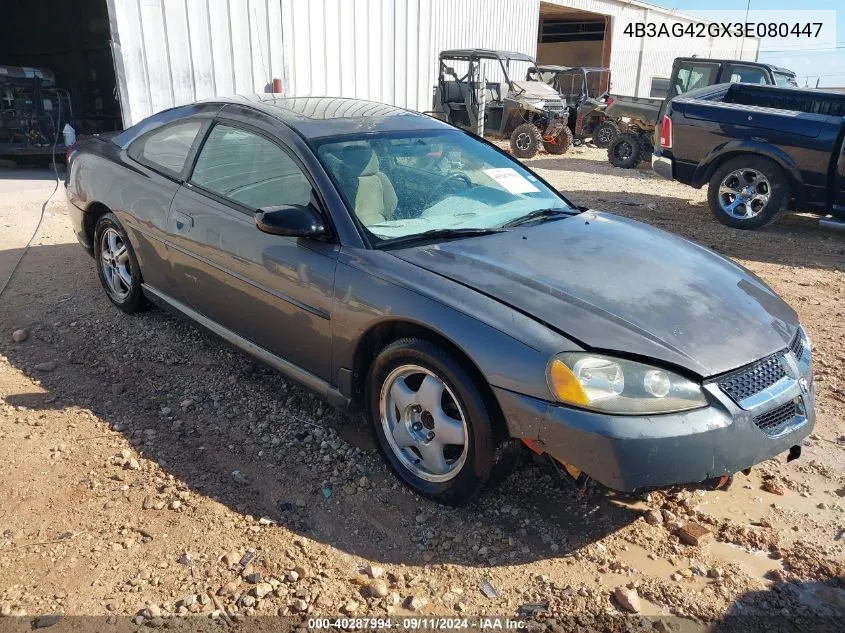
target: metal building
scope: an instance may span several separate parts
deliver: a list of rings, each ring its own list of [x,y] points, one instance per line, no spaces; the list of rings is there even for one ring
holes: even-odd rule
[[[53,68],[59,84],[67,85],[76,102],[84,101],[91,132],[121,123],[127,126],[161,109],[211,96],[271,91],[273,78],[280,79],[285,93],[293,95],[338,95],[365,98],[419,110],[430,109],[439,51],[450,48],[482,47],[512,50],[538,57],[538,61],[566,65],[609,65],[615,93],[649,95],[654,78],[667,77],[675,56],[690,55],[756,59],[758,40],[673,39],[670,43],[626,36],[625,25],[637,22],[689,23],[700,20],[635,0],[249,0],[49,0],[35,4],[26,0],[7,0],[7,18],[0,25],[0,63]],[[53,17],[50,38],[44,37],[42,15]]]

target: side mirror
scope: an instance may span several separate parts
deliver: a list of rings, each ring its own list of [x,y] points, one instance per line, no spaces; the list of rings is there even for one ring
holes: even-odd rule
[[[327,232],[322,216],[313,205],[281,205],[261,208],[255,215],[255,223],[258,229],[269,234],[291,237],[302,237],[313,238],[325,236]]]

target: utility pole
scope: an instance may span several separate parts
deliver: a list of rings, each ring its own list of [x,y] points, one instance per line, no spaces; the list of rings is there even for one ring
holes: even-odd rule
[[[739,59],[742,59],[742,54],[743,56],[745,38],[744,29],[743,30],[743,36],[741,42],[741,47],[740,52]],[[745,19],[745,23],[747,23],[750,9],[751,0],[748,0],[747,5]],[[759,46],[758,51],[759,53]]]

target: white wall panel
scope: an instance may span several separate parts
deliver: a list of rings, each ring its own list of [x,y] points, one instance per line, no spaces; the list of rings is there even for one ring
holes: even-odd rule
[[[161,109],[212,96],[264,92],[274,78],[282,79],[284,93],[297,96],[340,95],[368,99],[428,111],[437,72],[437,53],[448,48],[485,47],[536,55],[540,0],[108,0],[124,122],[127,126]],[[549,0],[573,8],[611,16],[613,92],[647,95],[652,75],[667,76],[674,56],[684,54],[740,56],[737,41],[683,40],[671,49],[623,35],[625,24],[638,21],[688,22],[686,18],[631,0]],[[747,40],[741,56],[756,59],[758,41]],[[493,62],[485,64],[489,81],[501,81],[501,73]],[[528,64],[514,64],[510,76],[521,79]]]

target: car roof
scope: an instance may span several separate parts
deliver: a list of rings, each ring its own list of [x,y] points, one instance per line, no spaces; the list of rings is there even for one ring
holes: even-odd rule
[[[257,94],[248,96],[236,96],[218,100],[223,103],[244,106],[258,110],[277,119],[307,139],[313,139],[359,133],[397,131],[451,129],[448,125],[432,117],[383,103],[359,99],[340,97],[283,97],[277,94]]]
[[[143,120],[110,139],[124,149],[137,138],[156,128],[202,112],[215,113],[224,112],[231,108],[244,108],[258,112],[275,119],[307,140],[366,133],[423,130],[455,130],[452,126],[429,116],[378,102],[340,97],[285,97],[278,94],[261,94],[224,97],[217,97],[161,111]]]
[[[440,59],[458,59],[483,58],[522,61],[526,61],[533,64],[535,61],[532,57],[526,54],[517,52],[488,49],[474,48],[476,49],[454,49],[442,51],[439,55]]]

